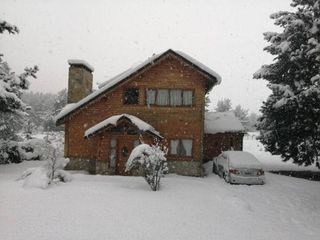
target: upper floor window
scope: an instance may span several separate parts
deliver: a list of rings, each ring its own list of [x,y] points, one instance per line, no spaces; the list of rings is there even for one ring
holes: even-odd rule
[[[124,95],[124,104],[138,104],[139,102],[139,89],[137,88],[129,88],[125,90]]]
[[[193,102],[193,92],[192,90],[170,89],[147,89],[146,92],[146,104],[149,105],[170,106],[192,106]]]

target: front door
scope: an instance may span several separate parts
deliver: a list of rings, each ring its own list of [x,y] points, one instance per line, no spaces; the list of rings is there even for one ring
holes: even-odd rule
[[[129,157],[132,150],[133,150],[133,146],[134,136],[126,135],[122,135],[124,136],[119,136],[118,140],[117,151],[116,173],[118,175],[130,175],[130,173],[125,173],[126,163]]]

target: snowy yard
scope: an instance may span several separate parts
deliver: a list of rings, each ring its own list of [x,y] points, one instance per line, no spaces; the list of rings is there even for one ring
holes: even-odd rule
[[[14,181],[25,168],[40,165],[35,161],[18,164],[2,165],[0,169],[0,239],[8,240],[29,239],[49,240],[64,239],[211,239],[312,239],[319,239],[320,213],[320,183],[266,173],[267,183],[263,186],[242,186],[225,184],[220,178],[212,174],[204,178],[198,178],[170,175],[162,180],[162,189],[158,192],[153,192],[141,177],[101,176],[94,176],[81,173],[73,173],[74,178],[72,182],[53,186],[45,190],[22,188],[22,182]]]

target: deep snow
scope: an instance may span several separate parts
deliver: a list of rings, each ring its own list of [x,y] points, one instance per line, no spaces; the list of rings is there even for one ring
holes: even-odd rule
[[[172,239],[177,240],[200,239],[238,239],[254,240],[287,239],[294,240],[303,239],[314,240],[319,239],[320,229],[320,183],[301,179],[266,173],[266,184],[262,186],[229,185],[213,173],[204,178],[199,178],[170,175],[162,179],[162,187],[159,192],[152,192],[142,177],[132,177],[89,175],[78,172],[73,172],[73,182],[50,186],[48,189],[22,188],[23,181],[14,181],[26,169],[43,163],[36,161],[30,161],[19,164],[0,165],[0,239],[9,240],[23,240],[27,239],[40,240],[73,239],[77,240],[98,239]],[[207,170],[212,169],[209,162]]]

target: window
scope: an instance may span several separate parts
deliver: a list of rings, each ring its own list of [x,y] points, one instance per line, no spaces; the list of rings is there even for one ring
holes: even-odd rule
[[[124,104],[138,104],[139,102],[139,89],[135,88],[128,88],[130,89],[126,89],[124,93]]]
[[[162,90],[158,90],[157,99],[157,104],[161,106],[164,106],[169,105],[169,90],[167,89],[160,89]]]
[[[170,105],[173,106],[181,106],[182,102],[182,90],[170,90]]]
[[[147,89],[146,92],[146,99],[147,105],[152,105],[156,103],[156,90],[151,89]]]
[[[175,139],[170,141],[170,153],[171,155],[186,156],[192,156],[192,150],[193,140],[191,139]]]
[[[177,106],[192,106],[193,102],[193,90],[170,89],[147,89],[146,92],[146,103],[149,107],[149,105],[170,106],[176,107]]]
[[[183,91],[183,105],[186,106],[190,106],[192,105],[193,97],[193,91],[189,90],[185,90],[187,91]]]
[[[116,150],[117,140],[115,139],[111,139],[110,146],[110,153],[109,157],[110,163],[110,168],[115,168],[116,158]]]

